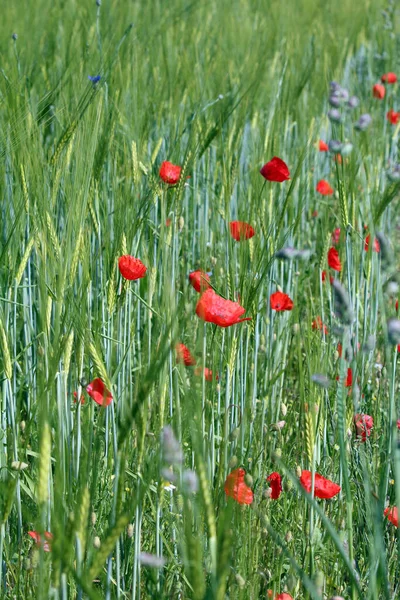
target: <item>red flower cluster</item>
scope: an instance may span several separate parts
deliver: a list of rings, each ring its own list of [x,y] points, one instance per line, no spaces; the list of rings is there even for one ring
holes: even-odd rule
[[[40,533],[36,531],[28,531],[28,535],[34,540],[37,546],[41,546],[43,542],[43,549],[46,553],[51,551],[51,542],[53,539],[53,534],[47,531],[44,532],[44,535],[45,541],[42,542],[42,539]]]
[[[388,73],[382,75],[381,77],[381,81],[382,83],[393,84],[397,82],[397,78],[396,74],[392,72],[388,72]]]
[[[203,292],[210,287],[210,279],[209,275],[205,272],[201,270],[197,270],[189,273],[189,281],[193,288],[198,292]]]
[[[250,487],[246,484],[244,480],[246,472],[243,468],[239,468],[232,471],[227,477],[225,481],[224,490],[226,495],[232,498],[240,504],[251,504],[253,501],[253,493]]]
[[[161,179],[166,183],[170,185],[176,185],[179,181],[181,175],[182,169],[180,166],[175,165],[168,161],[164,161],[161,166],[159,173]]]
[[[186,366],[192,366],[196,364],[196,361],[191,354],[189,349],[182,343],[180,343],[176,345],[176,359],[178,363],[182,363]]]
[[[317,183],[316,190],[316,191],[322,195],[329,196],[329,195],[333,195],[334,191],[332,187],[330,185],[326,180],[321,180]]]
[[[291,311],[294,305],[292,299],[286,294],[278,291],[270,295],[270,305],[271,309],[277,311],[277,312],[282,311]]]
[[[147,268],[140,260],[129,255],[124,255],[119,258],[118,264],[120,272],[123,277],[128,280],[136,280],[144,277],[146,273]]]
[[[249,224],[245,222],[239,221],[231,221],[230,224],[230,232],[233,239],[237,241],[241,241],[246,240],[251,238],[255,235],[255,231],[253,227]]]
[[[330,499],[335,496],[341,491],[341,487],[337,484],[317,473],[314,473],[314,495],[321,499]],[[312,473],[307,470],[303,470],[300,478],[300,482],[303,488],[310,494],[312,487]]]
[[[105,407],[110,405],[113,399],[111,392],[107,388],[104,383],[100,378],[96,378],[86,386],[86,391],[91,398],[99,405]]]
[[[266,180],[276,182],[282,182],[290,179],[290,173],[288,168],[285,162],[280,158],[275,156],[267,163],[261,168],[260,173]]]
[[[271,484],[270,485],[272,491],[271,495],[271,499],[278,499],[280,496],[282,491],[281,476],[278,472],[272,472],[266,479],[266,481]]]
[[[202,295],[196,306],[196,314],[204,321],[213,323],[221,327],[228,327],[241,322],[251,320],[250,317],[239,319],[246,311],[239,303],[227,300],[215,293],[213,289],[209,288]]]
[[[384,516],[396,527],[398,527],[398,511],[397,507],[387,507],[384,511]]]

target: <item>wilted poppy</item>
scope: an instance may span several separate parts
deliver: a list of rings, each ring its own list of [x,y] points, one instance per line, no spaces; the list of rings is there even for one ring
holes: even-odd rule
[[[51,542],[53,539],[53,534],[47,531],[44,532],[44,537],[46,541],[44,541],[43,545],[43,549],[46,553],[51,551]],[[41,536],[39,532],[35,531],[28,531],[28,535],[33,539],[39,547],[42,543]]]
[[[382,83],[393,84],[397,82],[397,78],[396,74],[392,72],[388,72],[388,73],[382,75],[381,78]]]
[[[178,363],[184,363],[186,367],[187,366],[192,366],[196,364],[196,360],[194,358],[191,354],[188,348],[182,343],[178,343],[176,346],[176,359]]]
[[[96,378],[86,386],[86,391],[91,398],[100,406],[109,406],[114,398],[111,393],[107,388],[104,383],[100,378]]]
[[[376,238],[374,238],[373,249],[374,252],[380,252],[380,244],[378,239]],[[368,234],[365,240],[364,246],[364,250],[368,252],[370,239],[370,234]]]
[[[392,109],[391,109],[387,112],[386,117],[387,119],[391,124],[396,125],[398,124],[400,116],[400,112],[396,112]]]
[[[373,87],[372,92],[373,90],[373,97],[379,99],[383,99],[385,96],[386,91],[384,86],[381,84],[375,84]]]
[[[232,471],[227,477],[225,481],[224,488],[225,494],[232,498],[240,504],[251,504],[253,501],[253,493],[250,487],[248,487],[244,481],[245,475],[245,471],[243,468],[239,468]]]
[[[328,151],[329,149],[329,147],[327,143],[322,140],[320,140],[319,143],[319,151],[324,152]]]
[[[200,367],[196,367],[195,371],[195,375],[197,376],[201,376],[203,372],[204,379],[207,381],[212,381],[213,379],[213,371],[205,366],[203,369]],[[217,374],[215,378],[218,382],[219,378],[218,375]]]
[[[318,192],[322,195],[332,195],[334,192],[333,188],[330,185],[326,180],[321,180],[317,183],[316,190]]]
[[[272,491],[271,495],[271,499],[278,499],[280,496],[282,491],[281,476],[278,472],[272,472],[266,479],[266,481],[270,483],[270,487]]]
[[[340,236],[341,230],[340,228],[335,228],[335,229],[332,234],[332,241],[334,244],[338,244],[340,240]]]
[[[398,527],[398,511],[397,507],[387,507],[384,511],[384,516],[393,524],[397,527]]]
[[[292,300],[288,295],[282,292],[278,291],[270,295],[270,305],[272,310],[279,311],[288,311],[292,310],[294,305]]]
[[[161,166],[159,173],[161,179],[166,183],[172,185],[176,185],[180,178],[182,170],[180,166],[175,165],[168,161],[164,161]]]
[[[209,275],[205,272],[201,270],[197,270],[189,273],[189,281],[193,288],[198,292],[202,292],[209,288],[210,284],[209,285],[210,280]]]
[[[364,414],[357,414],[354,416],[354,420],[356,431],[357,437],[360,437],[363,442],[366,442],[367,437],[371,436],[371,431],[373,427],[373,419],[371,416]]]
[[[270,161],[263,166],[260,171],[261,174],[267,181],[282,182],[290,179],[290,173],[288,168],[286,164],[283,160],[278,157],[273,157]]]
[[[327,258],[329,267],[330,267],[336,271],[340,272],[342,270],[342,266],[340,260],[338,252],[334,247],[330,248],[327,254]]]
[[[125,255],[120,257],[118,262],[119,270],[122,276],[123,277],[128,280],[136,280],[144,277],[148,268],[140,261],[141,260],[129,255]]]
[[[335,483],[319,474],[315,472],[314,477],[314,495],[319,498],[324,499],[329,499],[340,493],[341,487]],[[300,478],[300,482],[303,488],[309,493],[311,492],[312,484],[312,473],[307,470],[303,470]]]
[[[320,316],[317,316],[315,320],[312,321],[312,329],[314,330],[318,330],[323,331],[326,336],[328,333],[328,329],[326,325],[324,325]]]
[[[253,227],[249,224],[245,222],[239,221],[231,221],[230,224],[230,231],[232,238],[238,241],[246,240],[251,238],[255,235],[255,231]]]
[[[208,288],[202,295],[196,306],[196,312],[197,316],[207,322],[210,322],[222,327],[227,327],[245,321],[251,320],[250,317],[239,319],[246,311],[239,303],[227,300],[216,294],[212,288]]]

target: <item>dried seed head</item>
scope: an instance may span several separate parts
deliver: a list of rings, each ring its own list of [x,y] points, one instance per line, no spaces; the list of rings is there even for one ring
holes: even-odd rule
[[[286,416],[287,412],[287,407],[283,402],[281,405],[281,412],[283,416]]]
[[[101,546],[101,541],[99,537],[97,536],[95,536],[93,540],[93,546],[97,549],[99,549]]]
[[[97,520],[97,516],[95,512],[92,512],[91,515],[91,522],[92,526],[95,526]]]
[[[133,524],[129,523],[127,527],[127,536],[128,538],[132,538],[134,533],[134,528]]]
[[[19,425],[21,432],[24,432],[26,427],[26,423],[23,419],[23,421],[21,421]]]

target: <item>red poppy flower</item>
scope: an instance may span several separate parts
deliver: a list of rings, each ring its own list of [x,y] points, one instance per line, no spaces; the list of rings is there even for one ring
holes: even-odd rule
[[[210,279],[207,273],[201,270],[197,270],[189,273],[189,281],[193,288],[199,293],[204,291],[210,287]]]
[[[335,228],[335,229],[332,234],[332,243],[334,244],[338,244],[340,240],[340,236],[341,230],[340,228]]]
[[[340,164],[342,164],[343,160],[341,155],[339,154],[335,154],[334,157],[334,161]]]
[[[396,74],[392,72],[388,72],[388,73],[382,75],[381,77],[381,81],[382,83],[393,84],[397,82],[397,78]]]
[[[330,248],[327,254],[327,258],[329,267],[330,267],[336,271],[340,272],[342,270],[342,266],[340,260],[338,252],[334,247]]]
[[[371,436],[371,431],[373,427],[373,419],[371,416],[364,414],[356,414],[354,417],[354,421],[356,429],[356,435],[362,439],[362,442],[366,442],[367,437]]]
[[[386,91],[384,86],[380,84],[375,84],[373,87],[373,97],[379,99],[383,99],[385,96]]]
[[[397,421],[397,427],[400,431],[400,419],[398,420]]]
[[[161,166],[159,173],[161,179],[166,183],[172,185],[176,185],[180,178],[182,170],[180,166],[175,165],[168,161],[164,161]]]
[[[352,385],[353,380],[352,377],[352,369],[350,368],[348,368],[345,383],[344,382],[345,387],[351,387]],[[340,380],[339,376],[337,376],[336,379],[338,381]]]
[[[73,392],[74,400],[74,404],[76,404],[78,395],[76,391]],[[82,405],[85,404],[85,399],[83,394],[81,394],[80,401],[80,402]]]
[[[318,218],[318,211],[316,210],[314,210],[312,214],[312,217],[316,218],[317,216]]]
[[[196,360],[194,358],[191,354],[189,350],[183,343],[180,343],[176,345],[176,359],[178,363],[184,363],[186,367],[187,366],[192,366],[196,364]]]
[[[319,151],[323,152],[327,152],[329,149],[329,147],[327,143],[322,140],[320,140],[319,143]]]
[[[146,273],[147,268],[140,260],[129,255],[125,255],[120,257],[118,262],[119,270],[122,276],[123,277],[128,280],[136,280],[144,277]]]
[[[46,541],[44,541],[43,545],[43,549],[46,553],[51,551],[51,542],[53,539],[53,534],[47,531],[44,532],[44,537]],[[40,546],[42,542],[41,539],[40,533],[36,531],[28,531],[28,535],[33,539],[38,546]]]
[[[111,393],[107,388],[104,383],[100,378],[96,378],[86,386],[86,391],[91,398],[100,406],[109,406],[114,398]]]
[[[263,166],[260,171],[261,174],[267,181],[282,182],[290,179],[290,173],[288,168],[286,164],[283,160],[278,157],[273,157],[270,161]]]
[[[172,221],[171,218],[167,218],[165,223],[166,227],[169,227],[170,226]]]
[[[290,594],[286,593],[282,593],[275,596],[275,600],[293,600],[293,598]]]
[[[239,468],[232,471],[226,478],[224,486],[224,490],[226,495],[232,498],[240,504],[251,504],[253,501],[253,493],[250,487],[248,487],[244,481],[245,474],[245,470],[243,468]]]
[[[207,322],[210,322],[222,327],[227,327],[245,321],[251,320],[250,317],[239,319],[246,311],[239,303],[228,300],[226,300],[214,292],[213,288],[208,288],[202,295],[196,306],[196,312],[197,316]]]
[[[230,222],[230,231],[232,238],[238,241],[246,240],[251,238],[255,235],[255,231],[253,227],[249,224],[245,222],[239,221]]]
[[[392,109],[391,109],[387,112],[386,116],[387,120],[393,125],[397,125],[399,121],[400,116],[400,112],[396,112]]]
[[[271,499],[277,499],[280,497],[282,490],[281,479],[281,475],[277,472],[272,472],[266,479],[266,481],[270,483],[270,486],[272,491],[271,495]]]
[[[292,299],[286,294],[278,291],[270,295],[270,305],[272,310],[279,311],[288,311],[292,310],[294,305]]]
[[[333,497],[339,493],[341,489],[340,486],[319,474],[315,472],[314,483],[314,495],[319,498],[324,499],[329,499]],[[303,470],[300,478],[300,482],[303,488],[309,493],[311,492],[312,482],[312,473],[307,470]]]
[[[213,379],[213,371],[205,366],[203,370],[201,367],[196,367],[195,371],[195,375],[197,376],[201,376],[203,372],[204,379],[207,381],[212,381]],[[215,378],[218,382],[219,378],[217,374]]]
[[[376,238],[374,238],[373,249],[374,252],[380,252],[380,244],[378,239]],[[370,238],[370,234],[368,234],[365,240],[364,249],[366,251],[368,251],[369,247]]]
[[[314,330],[318,330],[323,331],[326,336],[328,333],[328,329],[326,325],[324,325],[320,316],[317,316],[315,320],[312,321],[312,329]]]
[[[334,192],[333,188],[330,185],[326,180],[321,180],[317,183],[316,190],[318,192],[322,195],[332,195]]]
[[[387,507],[384,511],[384,516],[388,518],[389,521],[397,527],[398,527],[398,511],[397,507]]]

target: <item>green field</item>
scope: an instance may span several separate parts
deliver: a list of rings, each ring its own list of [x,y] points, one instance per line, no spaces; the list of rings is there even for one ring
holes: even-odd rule
[[[2,0],[0,24],[0,598],[207,600],[400,599],[400,537],[393,508],[400,506],[399,379],[396,369],[400,331],[398,318],[400,221],[399,84],[380,80],[383,74],[400,72],[400,14],[396,1],[262,0],[119,0]],[[204,320],[204,304],[213,294],[241,304],[249,320],[224,327]],[[265,179],[259,170],[275,156],[284,160],[291,174],[282,183]],[[142,278],[128,281],[120,272],[120,256],[138,257],[148,269]],[[190,285],[189,274],[197,269],[208,273],[211,287],[203,297]],[[164,160],[182,168],[175,185],[163,181],[159,171]],[[235,241],[229,224],[238,220],[254,227],[254,236]],[[321,498],[318,474],[341,486],[331,499]],[[287,293],[294,305],[274,311],[272,293]],[[279,472],[283,488],[277,499],[266,478]],[[191,366],[178,359],[177,343],[189,348]],[[326,180],[333,191],[328,196],[316,190],[319,181]],[[309,489],[304,486],[304,471],[311,471]],[[106,393],[92,393],[99,379]],[[319,140],[330,143],[328,151],[320,151]]]

